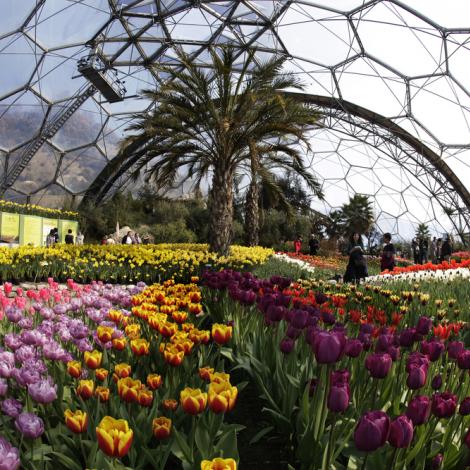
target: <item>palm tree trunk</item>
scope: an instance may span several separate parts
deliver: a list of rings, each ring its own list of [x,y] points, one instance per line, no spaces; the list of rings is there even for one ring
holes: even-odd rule
[[[210,250],[221,255],[228,255],[230,250],[230,245],[232,236],[233,216],[233,171],[222,166],[219,168],[215,168],[212,181],[212,187],[210,191],[210,215],[209,240]]]
[[[258,171],[258,155],[256,147],[254,143],[250,143],[251,172],[251,180],[249,188],[246,195],[245,208],[245,219],[244,228],[246,245],[250,246],[257,246],[259,242],[259,195],[260,191],[257,177]]]

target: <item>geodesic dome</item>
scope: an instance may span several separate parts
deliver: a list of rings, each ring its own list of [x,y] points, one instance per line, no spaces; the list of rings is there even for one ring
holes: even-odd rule
[[[305,157],[323,183],[326,199],[324,203],[315,202],[314,207],[323,212],[341,205],[355,192],[371,195],[380,229],[409,236],[418,222],[429,223],[433,232],[470,232],[469,107],[470,78],[466,75],[470,38],[470,26],[461,25],[470,14],[470,5],[463,0],[445,2],[409,0],[223,1],[133,0],[3,0],[0,21],[0,144],[2,192],[6,198],[53,205],[67,196],[78,200],[92,190],[100,198],[127,184],[129,167],[112,168],[111,163],[134,112],[147,110],[152,104],[138,97],[140,90],[157,86],[155,63],[177,64],[174,46],[181,47],[203,65],[208,60],[208,46],[228,43],[238,48],[240,64],[247,48],[256,48],[260,62],[277,53],[288,56],[286,67],[302,77],[306,85],[304,98],[323,114],[319,127],[312,132],[313,153]],[[114,68],[127,89],[126,99],[110,104],[77,70],[77,60],[98,50],[108,69]]]

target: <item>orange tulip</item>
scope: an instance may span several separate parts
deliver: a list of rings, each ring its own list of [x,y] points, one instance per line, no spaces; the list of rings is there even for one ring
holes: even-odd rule
[[[127,402],[138,402],[138,398],[139,392],[142,388],[142,384],[140,380],[135,380],[130,377],[119,379],[117,383],[118,393],[121,399]]]
[[[102,353],[96,350],[91,351],[93,352],[85,351],[84,356],[84,361],[88,368],[93,369],[93,370],[99,368],[101,364],[102,360]]]
[[[109,399],[110,394],[110,390],[108,387],[98,386],[95,391],[95,396],[97,396],[100,402],[107,402]]]
[[[141,356],[149,354],[149,348],[150,344],[149,343],[146,339],[140,338],[138,339],[132,339],[131,342],[131,348],[133,352],[136,356]]]
[[[163,380],[162,381],[162,376],[158,374],[148,374],[146,382],[148,387],[153,390],[156,390],[160,388],[162,384]]]
[[[165,362],[166,362],[170,365],[175,367],[181,365],[183,361],[184,357],[184,351],[180,351],[176,350],[173,346],[173,348],[166,348],[164,351],[164,356]]]
[[[229,458],[230,459],[216,458],[210,461],[208,460],[203,460],[201,463],[201,470],[237,470],[236,460]]]
[[[141,333],[141,328],[139,324],[135,323],[134,323],[125,327],[125,332],[126,336],[130,339],[136,339],[140,337]]]
[[[208,392],[208,400],[209,408],[215,413],[224,413],[232,410],[235,405],[238,393],[238,389],[227,382],[223,382],[219,383],[214,382],[210,384]]]
[[[162,440],[167,438],[170,436],[172,424],[172,420],[163,416],[153,419],[152,424],[152,428],[153,434],[157,440]]]
[[[108,370],[107,370],[103,368],[99,368],[95,370],[95,376],[97,380],[102,381],[106,380],[107,377],[109,373]]]
[[[77,361],[70,361],[68,362],[67,363],[67,370],[68,374],[74,378],[79,378],[81,375],[82,370],[82,366],[81,362]]]
[[[178,404],[177,400],[173,399],[164,399],[162,403],[164,408],[170,411],[174,411],[178,408]]]
[[[210,382],[211,378],[211,374],[213,374],[214,373],[214,369],[209,367],[204,367],[199,369],[199,375],[201,379],[207,382]]]
[[[87,399],[91,398],[93,396],[94,388],[94,382],[91,380],[80,380],[76,390],[77,395],[86,400]]]
[[[131,446],[133,438],[133,431],[129,428],[127,420],[121,419],[115,419],[109,416],[105,416],[96,428],[96,432],[99,448],[107,455],[111,457],[122,457],[127,454]]]
[[[112,345],[114,350],[120,351],[124,350],[127,344],[127,339],[124,337],[120,337],[122,338],[116,338],[112,340]]]
[[[191,280],[191,283],[198,283],[199,281],[199,277],[197,276],[192,276],[190,280]]]
[[[213,324],[212,329],[212,337],[215,342],[220,345],[221,345],[225,344],[229,342],[232,336],[232,326],[220,324],[215,323],[217,324]]]
[[[207,403],[207,393],[203,393],[200,389],[194,389],[187,387],[180,392],[180,402],[183,409],[187,414],[196,415],[202,413],[206,407]]]
[[[81,433],[86,432],[88,423],[88,417],[87,413],[80,410],[74,412],[68,409],[64,413],[65,423],[68,428],[73,432],[77,434]]]
[[[138,396],[138,401],[139,405],[147,407],[151,407],[153,400],[153,392],[150,390],[143,388],[139,391]]]
[[[105,343],[110,342],[115,331],[113,327],[103,326],[99,326],[97,329],[97,333],[98,339],[103,343]]]

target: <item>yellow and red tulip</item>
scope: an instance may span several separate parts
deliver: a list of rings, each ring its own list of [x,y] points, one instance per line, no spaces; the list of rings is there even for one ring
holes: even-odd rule
[[[131,375],[131,367],[129,364],[125,363],[119,363],[115,365],[115,370],[114,374],[117,378],[115,381],[120,378],[125,378]]]
[[[121,399],[127,402],[138,402],[139,393],[142,388],[142,384],[140,380],[135,380],[130,377],[119,379],[117,383],[118,393]]]
[[[68,409],[64,413],[65,423],[68,428],[73,432],[77,434],[81,433],[86,432],[88,423],[88,417],[87,413],[80,410],[74,412]]]
[[[145,388],[143,388],[139,390],[138,395],[138,401],[139,405],[147,407],[151,407],[153,400],[153,393],[152,391]]]
[[[168,418],[164,417],[159,417],[152,420],[152,428],[153,434],[156,439],[161,440],[168,438],[171,434],[172,420]]]
[[[102,360],[102,353],[99,351],[95,350],[91,351],[93,352],[85,351],[84,356],[84,361],[88,368],[93,369],[93,370],[99,368],[101,364]]]
[[[175,411],[178,407],[178,401],[174,399],[166,399],[164,400],[163,400],[162,404],[165,409],[171,411]]]
[[[86,400],[87,399],[91,398],[93,396],[94,388],[94,382],[91,380],[80,380],[76,390],[77,395]]]
[[[170,348],[165,348],[164,352],[164,356],[165,362],[166,362],[170,365],[175,367],[181,365],[183,361],[184,357],[184,351],[178,351],[176,348],[172,347],[168,347]]]
[[[158,374],[148,374],[146,382],[148,387],[153,390],[156,390],[160,388],[162,384],[163,380],[162,381],[162,376]]]
[[[122,338],[116,338],[112,340],[112,345],[114,350],[121,351],[125,349],[127,344],[127,339],[124,337],[120,337]]]
[[[112,340],[112,337],[115,331],[113,327],[105,326],[98,326],[97,330],[97,334],[98,338],[102,343],[106,343]]]
[[[95,370],[95,376],[97,380],[102,381],[106,380],[106,377],[107,379],[109,373],[108,370],[107,370],[103,368],[99,368]]]
[[[108,387],[98,386],[95,391],[95,396],[97,396],[100,402],[107,402],[109,399],[110,394],[110,390]]]
[[[74,361],[71,361],[67,362],[67,370],[68,374],[74,378],[79,378],[81,375],[82,370],[82,366],[81,362],[72,360]]]
[[[180,392],[180,403],[185,413],[195,415],[202,413],[205,409],[207,404],[207,393],[203,393],[200,389],[194,389],[187,387]]]
[[[175,322],[179,324],[181,324],[185,322],[188,316],[188,313],[185,311],[181,311],[180,310],[172,312],[172,317]]]
[[[147,340],[143,338],[138,338],[140,339],[135,339],[131,340],[131,348],[133,352],[136,356],[141,356],[149,354],[149,350],[150,344]]]
[[[115,419],[109,416],[105,416],[96,428],[96,432],[99,448],[107,455],[111,457],[117,457],[121,458],[127,454],[132,444],[133,436],[133,431],[130,429],[127,421],[123,419]]]
[[[201,379],[207,382],[210,382],[211,378],[211,376],[214,372],[214,369],[209,367],[204,367],[199,369],[199,375]]]
[[[225,344],[229,342],[232,336],[232,326],[228,325],[214,323],[212,327],[212,337],[215,342],[220,345]]]
[[[136,339],[140,337],[141,333],[141,328],[139,324],[135,323],[128,325],[125,328],[125,333],[128,338],[132,340],[132,339]]]
[[[208,460],[203,460],[201,463],[201,470],[237,470],[236,460],[230,458],[226,459],[220,458],[219,457],[210,461]]]
[[[238,394],[238,389],[230,384],[229,382],[222,382],[220,383],[214,382],[210,384],[208,392],[208,404],[210,409],[215,413],[224,413],[232,410],[235,405]]]

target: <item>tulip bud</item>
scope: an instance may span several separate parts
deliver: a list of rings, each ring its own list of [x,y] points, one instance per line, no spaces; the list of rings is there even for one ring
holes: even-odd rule
[[[344,351],[345,355],[349,357],[354,358],[358,357],[361,353],[363,349],[363,345],[361,341],[357,339],[348,339],[345,344]]]
[[[292,339],[287,337],[283,339],[280,344],[280,350],[285,354],[289,354],[293,349],[295,345],[295,341]]]
[[[432,379],[431,386],[434,390],[437,390],[441,388],[442,384],[442,376],[439,374],[438,374]]]
[[[370,354],[366,357],[365,366],[367,370],[369,370],[371,377],[380,379],[385,378],[388,374],[390,370],[392,363],[391,356],[387,353],[374,353]]]
[[[371,411],[364,414],[360,419],[356,427],[354,434],[354,440],[357,449],[362,451],[369,452],[376,450],[384,445],[388,437],[390,425],[390,420],[386,413],[379,411]]]
[[[390,430],[388,440],[391,445],[396,448],[404,448],[408,447],[411,443],[413,438],[413,424],[411,420],[406,416],[403,415],[396,418],[391,422],[390,426]]]
[[[448,418],[452,416],[455,412],[457,404],[457,396],[449,392],[444,392],[440,393],[435,393],[432,398],[432,411],[435,416],[439,418]]]
[[[466,370],[470,369],[470,350],[464,350],[458,355],[457,362],[459,368],[461,369]]]
[[[423,424],[428,421],[431,409],[431,400],[428,398],[430,397],[418,395],[411,400],[409,404],[407,409],[406,414],[412,421],[415,426]]]
[[[331,364],[336,362],[341,358],[346,340],[345,339],[344,334],[335,332],[322,331],[318,331],[315,335],[313,344],[313,348],[317,362],[320,364]]]
[[[410,389],[415,390],[421,388],[425,385],[427,377],[427,366],[423,364],[419,365],[413,364],[410,369],[408,374],[407,381],[407,385]]]
[[[327,405],[328,409],[333,412],[338,413],[344,412],[348,408],[350,399],[350,391],[349,384],[341,384],[337,385],[331,385],[328,396]]]
[[[170,436],[172,423],[171,419],[164,417],[157,417],[152,422],[152,430],[154,437],[158,440],[162,440],[167,438]]]

